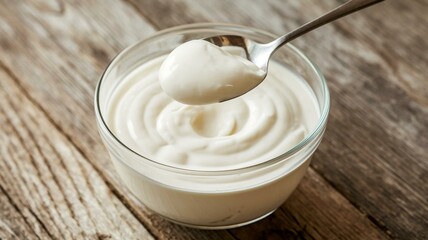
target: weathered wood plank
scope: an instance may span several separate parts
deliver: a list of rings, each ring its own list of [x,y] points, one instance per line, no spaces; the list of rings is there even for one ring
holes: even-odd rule
[[[7,211],[1,211],[2,219],[0,229],[5,229],[1,233],[9,232],[13,236],[24,238],[31,237],[42,238],[51,237],[57,239],[65,238],[70,239],[89,237],[90,238],[103,236],[115,239],[124,239],[140,236],[147,239],[152,238],[148,232],[111,191],[104,181],[71,143],[59,132],[36,106],[26,98],[13,81],[5,72],[0,71],[0,121],[1,125],[0,138],[1,153],[0,170],[0,189],[2,193],[1,202],[2,208],[7,208]]]
[[[379,226],[393,236],[401,238],[428,236],[428,205],[426,197],[428,193],[428,164],[426,160],[428,143],[428,83],[426,79],[428,64],[428,42],[423,40],[428,34],[426,13],[428,6],[425,1],[395,1],[391,0],[324,27],[293,42],[319,64],[328,79],[332,94],[332,109],[325,139],[315,157],[313,167]],[[289,1],[285,4],[279,1],[251,2],[243,1],[200,1],[196,3],[188,0],[172,1],[144,1],[130,0],[137,9],[147,18],[158,19],[155,26],[162,28],[197,21],[233,22],[265,29],[279,34],[284,33],[338,5],[338,1]],[[168,18],[156,18],[155,12],[159,7]]]

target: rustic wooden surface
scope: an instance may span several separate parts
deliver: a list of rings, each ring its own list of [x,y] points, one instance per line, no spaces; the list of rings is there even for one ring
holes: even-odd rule
[[[93,108],[93,95],[96,82],[109,61],[123,48],[159,30],[172,26],[196,22],[231,22],[260,28],[279,34],[284,33],[319,15],[344,1],[291,0],[287,1],[274,0],[258,1],[233,0],[223,1],[161,0],[43,0],[37,1],[13,0],[0,0],[0,239],[320,239],[428,239],[428,59],[428,2],[423,0],[390,0],[331,24],[294,41],[296,45],[311,57],[325,73],[331,92],[331,113],[325,137],[303,181],[287,202],[271,216],[257,223],[237,229],[218,231],[205,231],[186,228],[170,223],[147,211],[120,183],[97,133]]]

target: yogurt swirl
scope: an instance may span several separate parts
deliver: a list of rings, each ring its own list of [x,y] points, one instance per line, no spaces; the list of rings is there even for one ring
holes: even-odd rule
[[[169,97],[160,87],[158,75],[159,69],[166,56],[162,56],[146,63],[124,78],[110,98],[107,122],[113,133],[125,144],[135,151],[149,159],[169,165],[196,170],[222,170],[238,168],[252,165],[263,162],[284,153],[284,149],[290,149],[298,144],[315,126],[320,114],[316,99],[310,87],[295,73],[286,67],[274,61],[270,63],[269,72],[265,80],[256,88],[241,97],[226,102],[207,105],[186,105],[178,102]]]

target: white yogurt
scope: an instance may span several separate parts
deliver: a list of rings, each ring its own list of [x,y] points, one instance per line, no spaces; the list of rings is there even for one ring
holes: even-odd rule
[[[159,85],[158,74],[159,68],[165,57],[161,57],[145,64],[125,78],[111,97],[108,118],[108,122],[115,135],[129,147],[147,158],[169,165],[196,170],[221,170],[232,169],[257,164],[279,155],[298,144],[316,124],[319,117],[319,111],[315,97],[305,82],[288,69],[273,61],[270,66],[270,71],[265,81],[256,88],[243,96],[226,102],[199,106],[179,103],[166,95]]]
[[[265,76],[265,72],[257,67],[255,64],[238,55],[232,54],[225,50],[204,40],[192,40],[181,45],[172,51],[163,63],[160,69],[159,78],[162,89],[170,96],[174,99],[185,104],[198,105],[221,102],[241,95],[252,89],[263,81]]]

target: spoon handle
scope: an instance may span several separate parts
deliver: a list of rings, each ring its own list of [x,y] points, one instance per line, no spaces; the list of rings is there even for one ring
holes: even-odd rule
[[[350,0],[345,3],[332,10],[324,15],[319,17],[288,33],[275,40],[269,44],[271,49],[274,51],[286,43],[300,36],[321,26],[325,24],[347,15],[385,0]]]

